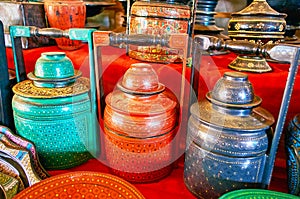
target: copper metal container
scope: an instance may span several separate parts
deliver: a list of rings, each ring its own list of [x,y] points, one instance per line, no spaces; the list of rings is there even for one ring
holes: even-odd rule
[[[169,174],[172,169],[172,158],[173,146],[172,141],[176,133],[177,111],[177,102],[170,92],[165,91],[165,87],[158,82],[158,78],[155,72],[149,64],[140,63],[136,64],[132,64],[130,69],[128,69],[123,78],[118,84],[118,89],[109,94],[106,98],[106,105],[104,113],[105,135],[105,152],[108,164],[112,168],[112,172],[131,182],[147,182],[157,180]]]
[[[251,84],[246,74],[234,72],[226,72],[223,77],[216,84],[213,90],[206,95],[207,99],[193,104],[190,109],[191,113],[188,124],[187,143],[184,170],[184,180],[187,187],[195,196],[206,199],[211,198],[217,198],[229,191],[243,188],[258,187],[264,187],[262,180],[265,168],[265,163],[267,159],[267,152],[269,148],[268,138],[272,131],[271,126],[275,120],[270,113],[261,107],[257,107],[261,102],[261,98],[255,95]]]

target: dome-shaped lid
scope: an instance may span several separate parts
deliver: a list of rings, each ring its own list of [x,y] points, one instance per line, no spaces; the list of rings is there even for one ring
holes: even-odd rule
[[[252,109],[250,114],[242,115],[228,114],[225,110],[223,113],[222,109],[216,109],[213,104],[206,100],[204,100],[199,102],[192,105],[190,109],[192,116],[204,123],[215,128],[222,129],[224,128],[228,130],[256,131],[270,128],[270,127],[275,121],[273,116],[266,110],[260,107],[255,107],[257,108]]]
[[[266,0],[254,0],[251,4],[242,10],[231,14],[231,18],[228,23],[228,36],[234,39],[246,39],[253,40],[259,42],[266,43],[270,41],[277,41],[284,38],[286,23],[285,18],[287,14],[279,13],[270,7]]]
[[[238,72],[225,72],[222,78],[218,80],[214,87],[212,91],[207,93],[206,97],[212,103],[220,106],[238,108],[251,108],[257,106],[262,102],[261,98],[255,95],[253,89],[252,84],[248,80],[247,74]]]
[[[150,64],[140,63],[135,63],[137,64],[132,64],[130,68],[126,71],[121,81],[118,82],[117,87],[121,90],[126,93],[141,95],[148,95],[157,94],[163,91],[164,91],[165,87],[163,84],[159,83],[157,74],[156,73]]]
[[[112,91],[106,98],[106,104],[111,107],[115,111],[121,112],[124,114],[130,114],[147,116],[151,115],[162,114],[168,111],[173,110],[177,106],[177,102],[175,98],[171,98],[172,94],[168,91],[165,91],[165,86],[158,81],[158,77],[155,71],[150,64],[140,63],[132,64],[130,68],[126,71],[122,79],[118,82],[117,87],[119,90]]]
[[[206,94],[207,99],[194,104],[190,108],[192,115],[196,118],[209,125],[211,125],[217,128],[223,128],[237,130],[245,130],[254,131],[269,128],[274,122],[273,116],[267,111],[261,107],[257,107],[261,102],[261,98],[255,95],[253,91],[252,84],[248,81],[248,77],[246,74],[238,72],[226,72],[221,79],[218,80],[212,91]]]
[[[28,73],[28,78],[33,81],[35,86],[40,87],[48,87],[52,88],[57,87],[63,87],[72,84],[78,78],[83,74],[79,71],[75,70],[72,61],[66,56],[65,52],[46,52],[41,54],[41,56],[36,62],[35,67],[33,72]]]
[[[277,11],[272,8],[271,7],[267,2],[266,0],[253,0],[253,1],[250,5],[238,12],[232,13],[231,16],[248,15],[263,15],[270,16],[281,17],[283,18],[287,16],[286,14],[277,12]]]

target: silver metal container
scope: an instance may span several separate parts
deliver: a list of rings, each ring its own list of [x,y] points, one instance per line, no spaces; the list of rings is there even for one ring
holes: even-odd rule
[[[258,187],[263,187],[262,180],[269,144],[268,140],[272,132],[271,126],[274,122],[274,118],[269,112],[262,108],[258,107],[262,100],[254,94],[252,86],[246,74],[235,72],[226,72],[223,77],[216,84],[213,90],[206,95],[207,100],[200,101],[192,105],[190,109],[191,113],[188,124],[188,130],[186,152],[184,170],[184,180],[187,187],[194,195],[200,198],[217,198],[229,191],[243,188]]]

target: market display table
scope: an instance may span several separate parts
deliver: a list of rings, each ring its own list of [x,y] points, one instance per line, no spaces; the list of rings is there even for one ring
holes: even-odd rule
[[[253,84],[254,89],[254,93],[263,99],[261,106],[270,112],[277,119],[288,72],[289,64],[269,62],[270,66],[272,67],[273,71],[266,73],[247,73],[249,77],[249,81]],[[186,188],[183,179],[184,156],[183,152],[176,162],[175,167],[171,174],[165,178],[155,182],[143,184],[134,184],[146,198],[195,198]],[[141,62],[141,61],[133,59],[127,56],[125,49],[121,49],[113,47],[104,47],[102,50],[104,91],[106,95],[114,89],[118,80],[119,80],[131,64]],[[227,71],[232,71],[226,66],[237,56],[230,52],[229,54],[214,56],[202,56],[202,59],[200,72],[201,76],[200,81],[199,98],[204,98],[207,91],[212,89],[218,79]],[[282,192],[287,192],[286,167],[285,162],[286,158],[284,146],[284,131],[278,150],[271,182],[269,189]],[[160,82],[164,84],[176,94],[180,93],[180,86],[178,86],[179,78],[181,75],[181,64],[155,64],[154,68],[158,75]],[[75,68],[81,70],[84,76],[89,76],[88,48],[84,43],[80,49],[73,51],[66,51],[66,55],[72,60]],[[36,60],[39,58],[42,52],[57,51],[63,51],[55,46],[48,46],[46,47],[23,50],[25,65],[27,73],[33,71]],[[92,159],[87,162],[77,167],[65,170],[61,170],[49,171],[50,175],[55,175],[72,171],[83,171],[85,170],[103,172],[109,172],[109,168],[96,159]],[[299,78],[300,74],[298,74],[295,84],[285,125],[298,113],[300,113],[300,107],[298,102],[300,101],[300,85]],[[7,48],[7,57],[9,68],[14,68],[12,52],[12,48]],[[190,68],[187,68],[186,75],[186,89],[189,85]],[[187,115],[183,113],[181,123],[187,123]],[[188,102],[187,99],[184,103],[183,109],[188,110]],[[103,121],[99,121],[100,125],[102,126]],[[179,148],[185,146],[180,144]]]

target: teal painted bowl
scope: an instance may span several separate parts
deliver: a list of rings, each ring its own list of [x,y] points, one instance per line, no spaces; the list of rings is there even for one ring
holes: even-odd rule
[[[63,87],[68,86],[74,83],[76,79],[77,79],[83,74],[79,71],[74,69],[72,61],[66,56],[65,52],[46,52],[41,54],[41,57],[37,59],[35,66],[34,71],[27,74],[28,79],[32,80],[34,85],[38,87],[51,88]]]
[[[75,72],[72,62],[66,55],[65,52],[46,52],[41,54],[41,56],[36,62],[34,71],[34,75],[39,78],[56,79],[62,78],[66,78],[74,76]]]

